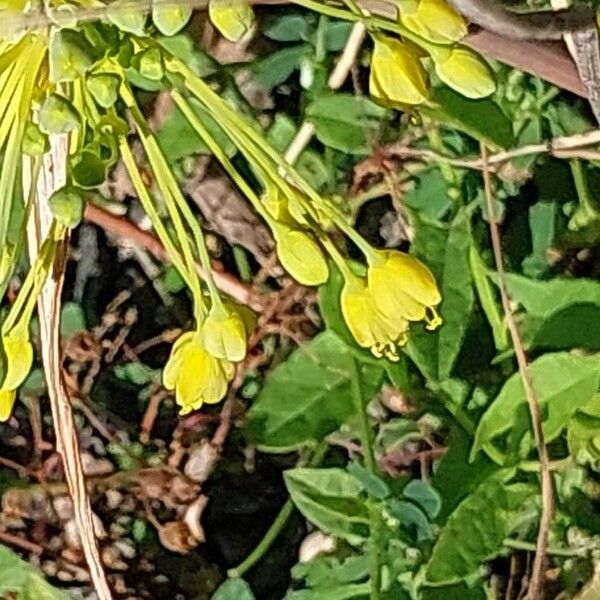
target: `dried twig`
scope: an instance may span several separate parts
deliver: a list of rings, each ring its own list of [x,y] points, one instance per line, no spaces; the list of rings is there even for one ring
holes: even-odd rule
[[[519,371],[527,400],[538,454],[542,496],[542,511],[531,578],[528,593],[528,600],[540,600],[542,597],[549,531],[554,511],[554,499],[548,452],[545,443],[541,415],[537,396],[528,366],[528,362],[521,336],[512,312],[506,280],[499,228],[495,217],[496,209],[491,184],[491,177],[488,167],[486,146],[481,144],[484,184],[492,245],[498,274],[502,303],[518,364]]]
[[[149,251],[157,258],[161,260],[168,260],[168,256],[159,240],[149,233],[142,230],[130,221],[121,217],[112,214],[88,202],[85,211],[84,216],[87,221],[97,225],[119,237],[129,239]],[[258,312],[263,311],[263,304],[257,294],[248,286],[244,284],[230,274],[213,270],[213,276],[216,284],[219,289],[237,301],[248,306]],[[206,275],[201,266],[197,265],[197,271],[203,279]]]
[[[93,526],[93,518],[90,501],[86,487],[72,407],[62,369],[62,359],[60,343],[60,312],[67,239],[59,247],[55,263],[38,299],[38,307],[42,358],[54,424],[57,450],[61,457],[68,488],[73,503],[75,520],[94,588],[100,600],[110,600],[112,596],[101,561]],[[53,219],[48,206],[48,200],[53,191],[64,185],[66,180],[66,163],[68,155],[68,137],[64,135],[54,135],[50,137],[51,149],[43,158],[43,166],[37,185],[36,201],[28,225],[28,241],[30,258],[33,264]],[[26,158],[23,162],[23,185],[25,192],[33,185],[30,161]]]

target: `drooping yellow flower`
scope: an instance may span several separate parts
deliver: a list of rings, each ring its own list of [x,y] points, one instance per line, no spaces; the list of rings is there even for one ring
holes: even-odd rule
[[[175,391],[176,401],[181,407],[180,414],[184,415],[201,407],[203,403],[211,404],[218,403],[224,396],[227,390],[228,383],[233,377],[235,368],[232,363],[227,360],[216,358],[205,349],[201,342],[201,336],[196,330],[181,335],[173,346],[170,357],[163,371],[163,386],[170,391]]]
[[[371,256],[367,273],[369,290],[377,307],[381,313],[389,318],[398,315],[409,321],[416,321],[425,320],[427,329],[434,330],[441,324],[442,320],[435,308],[441,301],[441,296],[434,277],[430,270],[419,260],[407,254],[393,250],[377,251]]]
[[[207,317],[202,326],[202,341],[205,348],[213,357],[234,362],[238,362],[244,359],[247,347],[246,330],[244,322],[240,315],[235,311],[221,303],[213,305]]]
[[[372,56],[369,87],[371,95],[386,106],[407,105],[417,105],[426,101],[428,94],[427,75],[415,50],[405,42],[379,35],[373,35],[374,47]]]
[[[307,232],[298,229],[294,229],[279,223],[273,223],[272,228],[276,243],[276,251],[283,267],[293,278],[303,285],[312,286],[320,285],[327,280],[329,273],[327,262],[319,246]]]
[[[398,314],[391,317],[385,316],[378,309],[364,279],[353,276],[346,276],[340,299],[343,316],[356,342],[362,347],[369,348],[374,355],[379,358],[385,355],[389,359],[396,362],[399,358],[397,351],[397,346],[403,346],[408,340],[407,334],[409,326],[409,322]]]
[[[448,44],[456,42],[463,38],[467,32],[467,23],[463,17],[443,0],[399,0],[400,14],[400,21],[405,27],[426,40],[438,44]]]
[[[473,52],[464,48],[454,48],[450,50],[444,49],[431,54],[437,74],[444,83],[466,97],[474,99],[487,97],[495,91],[496,83],[490,69],[483,59]]]
[[[2,336],[2,341],[3,349],[6,362],[5,367],[5,375],[0,388],[0,421],[7,421],[11,414],[16,397],[16,391],[26,378],[31,368],[33,361],[33,347],[27,335],[21,332],[20,328]]]

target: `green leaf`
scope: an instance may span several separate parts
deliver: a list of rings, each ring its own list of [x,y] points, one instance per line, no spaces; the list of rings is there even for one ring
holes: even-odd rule
[[[439,310],[443,320],[442,326],[435,332],[424,331],[422,327],[414,326],[409,336],[407,353],[427,378],[440,382],[449,377],[462,345],[474,304],[474,297],[469,260],[469,254],[471,235],[469,218],[466,211],[461,211],[455,218],[448,229],[434,221],[427,221],[422,218],[417,222],[415,242],[412,249],[416,256],[424,261],[436,276],[441,289],[442,301]]]
[[[314,124],[316,137],[325,145],[347,153],[356,154],[366,154],[370,152],[379,140],[379,132],[382,121],[386,117],[387,111],[365,97],[339,93],[337,94],[326,94],[318,98],[308,105],[306,109],[306,119]]]
[[[140,10],[132,10],[129,4],[128,0],[115,0],[108,5],[106,12],[108,19],[121,30],[136,35],[143,36],[145,28],[147,17],[145,12]]]
[[[578,303],[569,305],[556,311],[545,317],[536,317],[526,314],[521,317],[520,327],[526,349],[562,350],[577,348],[592,350],[600,350],[600,305],[588,303]]]
[[[321,439],[344,423],[353,412],[352,404],[349,399],[350,389],[350,375],[352,371],[354,357],[345,344],[332,331],[326,331],[315,338],[304,347],[294,351],[287,361],[277,367],[270,375],[248,414],[247,434],[257,444],[272,451],[287,451]],[[361,366],[364,398],[371,399],[380,387],[383,376],[383,368],[368,363]]]
[[[433,520],[439,515],[442,505],[442,498],[438,491],[429,484],[421,480],[415,479],[408,483],[403,490],[403,496],[415,503],[426,513],[429,518]]]
[[[294,598],[304,598],[329,600],[332,594],[342,590],[348,591],[347,584],[353,584],[367,579],[369,574],[369,556],[364,554],[352,555],[346,558],[341,559],[335,556],[325,554],[321,554],[308,562],[295,565],[292,570],[292,577],[296,580],[304,580],[306,586],[311,589],[293,593],[286,596],[284,600],[290,600]],[[354,598],[358,595],[348,596],[343,596]]]
[[[212,597],[211,600],[254,600],[255,597],[249,585],[242,578],[233,578],[235,579],[230,579],[221,584]]]
[[[600,462],[600,417],[578,412],[571,419],[568,425],[567,439],[570,453],[575,461],[579,464],[587,464],[597,468]]]
[[[61,95],[54,93],[47,97],[38,113],[40,129],[45,133],[57,133],[55,134],[67,133],[80,127],[81,121],[80,115],[71,102]]]
[[[347,471],[360,482],[367,493],[377,499],[383,499],[390,495],[390,489],[386,482],[380,477],[372,473],[363,467],[360,463],[353,461],[347,467]]]
[[[449,518],[434,547],[426,569],[426,576],[428,581],[435,584],[454,583],[464,579],[478,571],[484,563],[503,553],[502,541],[520,526],[522,518],[531,510],[526,504],[537,495],[537,486],[527,483],[508,483],[514,473],[514,469],[505,469],[494,474],[477,487],[474,492],[461,502]]]
[[[88,71],[94,62],[94,50],[89,43],[81,33],[67,29],[60,29],[51,36],[49,47],[50,78],[52,82],[73,81]]]
[[[299,68],[302,57],[306,54],[310,47],[304,44],[279,49],[263,59],[254,62],[251,68],[256,84],[265,90],[269,90],[276,86],[281,84],[287,80],[295,70]]]
[[[68,600],[67,594],[46,582],[42,574],[36,567],[20,558],[15,552],[4,546],[0,546],[0,593],[3,597],[10,593],[18,593],[21,600]]]
[[[433,101],[437,106],[431,108],[424,105],[418,108],[421,112],[442,122],[449,127],[454,127],[483,142],[495,149],[506,149],[513,146],[514,140],[512,129],[512,122],[491,99],[471,100],[451,90],[443,88],[435,91]]]
[[[343,539],[354,545],[360,544],[369,534],[369,517],[362,485],[351,475],[342,469],[336,468],[296,468],[284,472],[284,479],[291,498],[295,505],[306,518],[324,532]]]
[[[60,323],[60,332],[62,340],[67,340],[76,333],[87,330],[87,326],[83,309],[80,304],[73,302],[66,302],[62,304]]]
[[[495,344],[497,350],[502,351],[508,348],[509,343],[507,327],[504,320],[504,317],[491,284],[488,278],[488,270],[481,257],[474,243],[472,243],[469,253],[470,268],[481,306],[491,328]]]
[[[433,539],[434,535],[433,528],[427,516],[423,510],[414,503],[396,499],[391,499],[386,506],[390,513],[399,521],[400,527],[411,535],[416,532],[416,540],[420,542]]]
[[[449,231],[444,260],[444,267],[442,283],[442,302],[440,306],[440,311],[443,316],[444,322],[438,332],[438,373],[440,380],[449,377],[462,345],[474,303],[474,297],[469,260],[469,255],[471,236],[470,223],[466,211],[461,211],[452,223]]]
[[[196,154],[210,154],[208,148],[178,107],[173,106],[164,121],[157,135],[158,141],[168,161],[172,162]],[[231,157],[236,154],[237,148],[211,114],[195,99],[189,97],[188,101],[193,110],[226,154]]]
[[[529,223],[532,239],[532,253],[524,259],[522,264],[524,274],[530,277],[538,278],[544,275],[547,271],[549,266],[548,255],[548,251],[555,242],[556,230],[556,224],[559,208],[556,202],[539,202],[529,208]]]
[[[486,478],[493,472],[497,470],[497,466],[485,455],[481,454],[472,462],[468,461],[471,438],[464,429],[457,424],[453,424],[447,439],[448,450],[440,460],[436,467],[432,483],[439,492],[443,500],[438,522],[444,523],[459,503],[466,497]]]
[[[556,312],[573,304],[589,303],[600,305],[600,283],[586,279],[554,279],[546,281],[535,280],[516,274],[508,273],[506,277],[506,283],[511,300],[522,305],[527,312],[535,316],[545,318]],[[497,285],[497,274],[490,272],[490,276]]]
[[[216,69],[216,63],[207,54],[203,52],[188,33],[181,33],[171,37],[161,37],[157,40],[169,53],[183,61],[198,77],[205,77],[214,73]]]
[[[152,15],[153,21],[158,30],[165,36],[172,36],[178,33],[187,24],[191,17],[192,13],[192,8],[184,5],[176,6],[161,6],[159,4],[153,6]]]
[[[262,26],[261,33],[271,40],[282,42],[290,42],[309,41],[310,31],[309,17],[305,14],[293,12],[287,12],[284,14],[275,14]]]
[[[529,369],[541,412],[545,417],[543,425],[545,439],[547,443],[555,439],[566,426],[570,417],[580,408],[586,405],[597,391],[600,374],[600,359],[596,356],[589,357],[572,355],[566,353],[545,354],[530,364]],[[504,385],[496,398],[480,420],[476,432],[471,454],[472,460],[481,449],[490,451],[485,447],[497,438],[511,430],[514,437],[521,435],[522,439],[517,440],[523,453],[533,446],[533,440],[529,430],[529,418],[523,423],[523,416],[527,414],[527,402],[520,374],[516,372]]]

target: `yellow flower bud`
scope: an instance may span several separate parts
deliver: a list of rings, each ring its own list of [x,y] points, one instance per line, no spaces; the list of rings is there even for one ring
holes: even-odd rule
[[[235,362],[243,360],[246,354],[247,345],[245,325],[240,315],[235,311],[229,309],[222,304],[213,306],[202,326],[202,339],[205,349],[216,358],[225,359]]]
[[[369,84],[371,96],[388,106],[403,105],[417,105],[426,101],[428,94],[427,78],[426,73],[415,50],[405,42],[383,36],[378,35],[373,36],[374,46],[371,62],[370,82]]]
[[[467,24],[464,18],[455,10],[443,0],[399,0],[401,24],[419,36],[431,42],[438,44],[449,44],[461,40],[467,33]]]
[[[281,224],[275,224],[273,231],[276,243],[277,254],[285,270],[301,284],[309,286],[314,286],[322,284],[327,280],[329,273],[327,262],[319,246],[306,232],[291,228]]]
[[[391,360],[396,362],[399,358],[395,347],[406,344],[409,322],[397,314],[392,318],[383,315],[377,308],[364,280],[357,277],[347,277],[340,298],[342,313],[347,325],[356,341],[361,347],[370,348],[373,354],[378,357],[385,356]]]
[[[250,29],[254,21],[255,16],[252,8],[248,0],[210,0],[208,7],[209,18],[213,24],[226,39],[233,42],[239,41]]]
[[[0,421],[7,421],[11,414],[16,397],[16,391],[26,378],[31,368],[33,361],[33,348],[26,333],[19,328],[3,336],[2,339],[2,344],[5,360],[5,372],[0,391]]]
[[[281,190],[275,183],[267,184],[266,190],[262,198],[262,202],[270,216],[277,221],[291,227],[299,225],[303,226],[307,226],[306,214],[301,202],[301,192],[290,187],[290,196],[286,197]]]
[[[6,370],[4,379],[1,386],[1,390],[16,390],[26,378],[31,368],[33,361],[33,348],[31,343],[27,337],[16,332],[12,332],[2,337],[2,344],[6,360]]]
[[[235,370],[231,362],[213,356],[201,345],[199,332],[194,331],[183,334],[173,346],[170,357],[163,371],[163,386],[170,391],[175,391],[176,402],[181,406],[180,414],[184,415],[201,407],[204,402],[210,404],[219,402],[226,394],[228,383],[233,377]]]
[[[11,416],[14,405],[16,398],[16,390],[10,390],[0,389],[0,422],[4,422],[8,420]]]
[[[468,98],[476,99],[488,96],[496,90],[496,84],[494,78],[488,66],[478,55],[471,51],[463,48],[454,48],[448,52],[432,53],[436,72],[442,81],[447,85]]]
[[[376,252],[375,259],[370,262],[367,274],[369,290],[378,309],[387,317],[398,315],[409,321],[415,321],[426,320],[428,329],[432,330],[438,327],[442,321],[435,308],[441,301],[441,296],[434,277],[430,271],[422,262],[407,254],[392,250]]]

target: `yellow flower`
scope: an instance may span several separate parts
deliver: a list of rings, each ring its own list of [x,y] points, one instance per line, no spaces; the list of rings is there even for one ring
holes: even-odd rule
[[[200,340],[200,335],[195,330],[181,335],[173,346],[170,357],[163,371],[163,386],[170,391],[175,391],[177,403],[181,406],[180,414],[184,415],[201,407],[203,403],[212,404],[219,402],[225,395],[229,381],[233,378],[235,369],[232,363],[227,360],[216,358],[205,349]]]
[[[306,232],[288,227],[279,223],[273,223],[272,227],[276,243],[277,254],[285,270],[301,284],[309,286],[314,286],[322,284],[327,280],[329,273],[327,262],[319,246]]]
[[[386,316],[399,315],[409,321],[415,321],[426,320],[428,330],[436,329],[442,321],[435,308],[441,301],[441,296],[434,277],[430,271],[422,262],[407,254],[392,250],[376,251],[370,262],[368,270],[368,288],[378,309]]]
[[[438,52],[432,52],[431,56],[434,61],[436,73],[445,84],[468,98],[476,99],[488,96],[496,90],[496,84],[494,78],[488,66],[478,55],[471,51],[463,48],[454,48],[449,51],[445,49]]]
[[[202,326],[202,341],[206,350],[216,358],[229,360],[237,363],[245,358],[247,345],[245,324],[239,314],[221,303],[213,305],[207,317]]]
[[[374,47],[371,62],[371,67],[369,87],[371,95],[386,105],[393,106],[398,104],[403,105],[416,105],[427,101],[428,90],[426,73],[415,50],[406,43],[395,39],[378,35],[373,37]]]
[[[405,27],[426,40],[438,44],[449,44],[460,40],[467,34],[467,23],[463,17],[443,0],[400,0],[400,21]]]
[[[361,347],[370,348],[372,353],[379,358],[384,355],[389,359],[396,362],[399,358],[396,349],[406,343],[409,322],[397,313],[393,318],[384,316],[378,309],[364,279],[352,276],[346,276],[340,299],[343,316],[355,340]]]
[[[33,361],[33,348],[28,336],[17,330],[4,335],[2,339],[3,349],[6,361],[5,368],[5,375],[0,388],[0,421],[5,421],[10,417],[16,397],[16,391],[26,378],[31,368]]]

